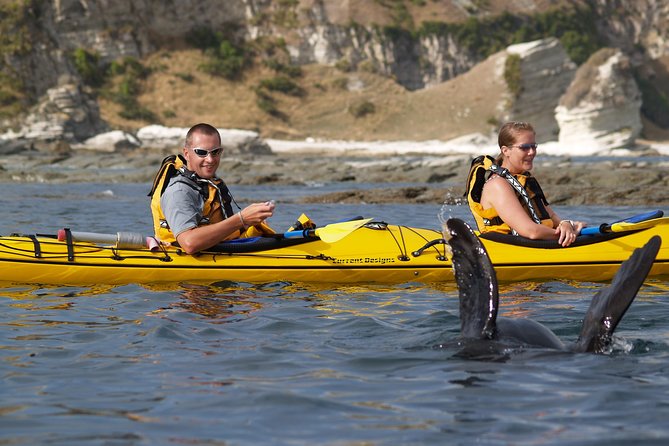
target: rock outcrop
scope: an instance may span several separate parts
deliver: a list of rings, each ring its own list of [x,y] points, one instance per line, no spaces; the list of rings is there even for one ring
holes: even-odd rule
[[[555,109],[556,117],[560,127],[559,140],[560,144],[582,147],[585,154],[629,145],[638,137],[642,127],[640,117],[641,95],[633,76],[630,61],[620,50],[605,48],[592,55],[589,60],[578,69],[574,80]]]
[[[519,57],[519,62],[515,68],[507,62],[504,66],[508,76],[515,76],[509,70],[518,70],[518,88],[510,87],[511,94],[515,96],[511,101],[511,105],[507,118],[531,121],[537,131],[537,141],[542,142],[554,140],[559,131],[559,127],[554,114],[554,110],[564,92],[573,80],[576,66],[568,57],[558,39],[550,38],[511,46],[506,50],[510,57],[515,56]]]
[[[433,86],[467,71],[482,60],[456,43],[453,35],[430,34],[417,37],[408,32],[392,32],[379,27],[333,23],[329,16],[334,8],[327,8],[323,1],[314,2],[313,8],[305,12],[305,25],[298,29],[299,40],[287,46],[293,60],[300,64],[314,63],[328,65],[341,64],[352,69],[361,68],[378,72],[396,79],[398,83],[411,91]],[[267,34],[269,30],[258,27],[250,27],[251,35]]]
[[[61,141],[79,141],[109,129],[100,118],[98,104],[92,97],[83,91],[80,84],[72,77],[65,75],[60,77],[58,85],[47,90],[41,101],[35,106],[27,117],[18,131],[9,131],[4,138],[30,140],[48,148],[53,144],[57,144]]]

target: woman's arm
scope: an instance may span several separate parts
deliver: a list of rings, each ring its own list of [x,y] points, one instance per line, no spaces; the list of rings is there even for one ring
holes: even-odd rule
[[[523,207],[511,185],[501,177],[493,177],[484,185],[481,202],[484,208],[495,208],[500,218],[520,235],[532,239],[544,239],[548,240],[555,239],[564,247],[569,246],[575,239],[579,230],[578,226],[582,227],[584,223],[578,222],[571,223],[567,220],[562,221],[553,210],[547,207],[550,216],[553,221],[554,229],[534,222]]]
[[[553,239],[557,238],[554,230],[548,227],[534,222],[530,217],[522,206],[513,188],[507,181],[500,177],[494,176],[485,184],[482,192],[481,203],[485,209],[493,207],[496,210],[501,219],[520,235],[532,239]]]

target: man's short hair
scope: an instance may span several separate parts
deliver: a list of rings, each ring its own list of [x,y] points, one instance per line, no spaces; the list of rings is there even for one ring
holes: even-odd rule
[[[216,128],[209,124],[205,123],[198,123],[190,128],[186,135],[185,146],[187,148],[191,148],[193,136],[196,134],[212,135],[216,135],[218,138],[220,144],[221,140],[220,134]]]

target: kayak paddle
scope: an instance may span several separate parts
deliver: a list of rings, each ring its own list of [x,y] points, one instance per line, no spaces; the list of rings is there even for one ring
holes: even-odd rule
[[[615,232],[623,232],[635,230],[645,229],[656,225],[663,216],[663,211],[658,210],[648,212],[617,221],[609,224],[605,223],[597,227],[587,227],[582,229],[580,235],[591,235]]]
[[[319,228],[285,232],[283,235],[286,238],[302,238],[315,236],[327,243],[334,243],[344,238],[357,229],[374,220],[371,218],[366,219],[354,220],[331,224]]]

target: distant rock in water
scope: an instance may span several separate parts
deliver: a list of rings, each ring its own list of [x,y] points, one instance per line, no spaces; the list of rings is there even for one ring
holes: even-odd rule
[[[86,140],[80,144],[72,144],[71,148],[75,150],[79,149],[106,152],[113,152],[121,150],[132,149],[139,147],[141,144],[139,140],[133,135],[120,130],[115,130],[113,131],[100,134]]]
[[[592,153],[629,145],[639,136],[642,126],[640,115],[641,95],[634,78],[630,61],[620,50],[604,48],[592,55],[589,60],[578,69],[574,80],[563,96],[555,110],[555,115],[560,127],[559,144],[577,145]]]

